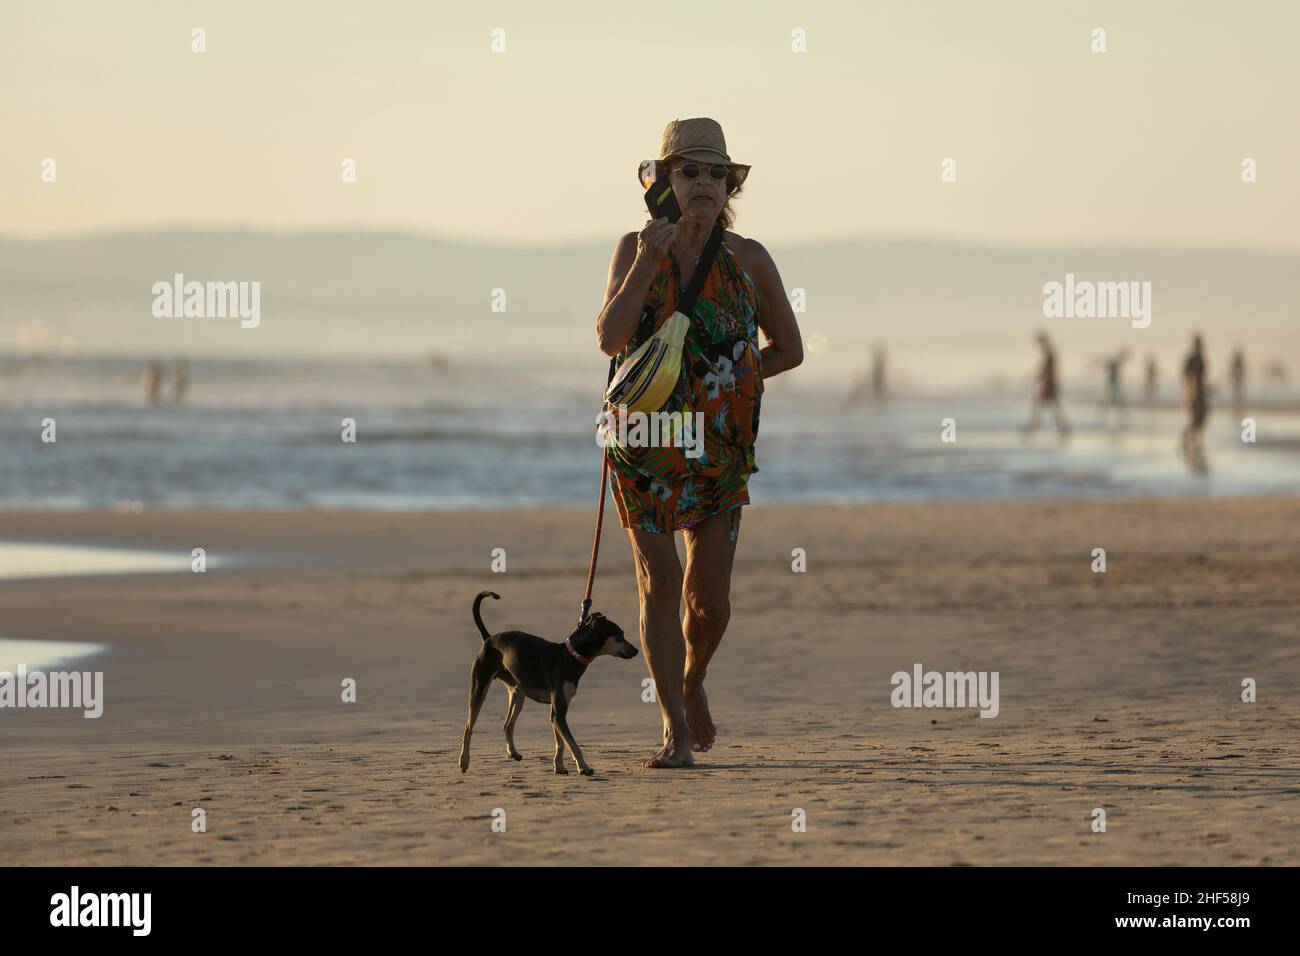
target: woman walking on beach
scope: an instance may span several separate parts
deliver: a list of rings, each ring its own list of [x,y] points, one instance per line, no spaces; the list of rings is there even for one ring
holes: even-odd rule
[[[1035,336],[1042,353],[1042,360],[1037,376],[1030,417],[1023,430],[1025,437],[1031,436],[1037,431],[1044,408],[1050,410],[1062,441],[1069,435],[1069,426],[1064,417],[1059,400],[1059,386],[1056,369],[1056,355],[1050,340],[1046,334],[1041,332]]]
[[[641,344],[642,310],[648,310],[650,333],[674,313],[679,295],[694,273],[716,223],[724,232],[695,305],[683,347],[681,376],[664,410],[703,414],[703,456],[687,457],[683,448],[626,448],[609,442],[610,483],[622,526],[628,529],[639,588],[641,640],[663,718],[663,744],[645,763],[645,767],[679,767],[693,764],[692,750],[708,751],[717,736],[704,691],[704,677],[730,620],[729,590],[742,506],[749,504],[748,477],[757,471],[754,451],[764,379],[800,365],[803,353],[798,326],[773,260],[762,245],[728,230],[735,218],[730,199],[736,196],[751,167],[730,161],[721,127],[713,119],[697,118],[668,123],[652,179],[669,181],[683,214],[676,224],[660,217],[620,239],[612,257],[604,306],[595,324],[599,348],[623,362]],[[686,541],[686,564],[683,570],[672,534],[680,530]],[[769,342],[760,348],[759,329]]]
[[[1203,455],[1202,434],[1208,411],[1208,400],[1206,380],[1206,366],[1201,335],[1197,334],[1193,338],[1192,349],[1184,363],[1183,372],[1183,396],[1188,418],[1188,422],[1182,433],[1182,451],[1189,459],[1198,459]]]

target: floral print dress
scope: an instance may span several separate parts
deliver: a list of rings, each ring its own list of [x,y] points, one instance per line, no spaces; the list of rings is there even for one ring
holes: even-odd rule
[[[755,285],[724,241],[718,251],[696,302],[683,346],[681,376],[663,411],[703,414],[703,454],[692,458],[685,447],[626,447],[609,441],[606,446],[610,457],[610,484],[622,526],[662,533],[688,528],[712,516],[748,504],[748,477],[757,471],[754,449],[763,387],[757,320],[758,296]],[[647,293],[646,308],[653,313],[653,330],[674,313],[682,281],[674,255],[666,255]],[[619,355],[619,365],[642,343],[638,334]]]

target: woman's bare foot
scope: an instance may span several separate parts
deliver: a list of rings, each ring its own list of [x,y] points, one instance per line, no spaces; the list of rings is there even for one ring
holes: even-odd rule
[[[693,757],[688,743],[679,743],[674,737],[669,737],[661,749],[654,755],[646,760],[643,765],[647,769],[677,768],[693,766]]]
[[[699,752],[708,752],[716,738],[716,729],[712,721],[702,681],[686,681],[684,685],[684,703],[686,716],[694,744],[693,749]]]

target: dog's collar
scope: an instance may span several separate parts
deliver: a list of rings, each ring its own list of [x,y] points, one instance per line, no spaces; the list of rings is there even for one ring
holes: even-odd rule
[[[584,665],[588,665],[591,663],[591,659],[583,656],[578,653],[573,646],[571,638],[567,638],[565,643],[565,647],[569,654],[573,656],[576,660]]]

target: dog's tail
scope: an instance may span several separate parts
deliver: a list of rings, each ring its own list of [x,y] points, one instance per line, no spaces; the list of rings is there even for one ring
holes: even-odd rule
[[[473,607],[473,614],[474,620],[482,636],[483,641],[487,642],[491,636],[485,626],[480,615],[480,606],[483,600],[487,597],[500,600],[500,596],[494,592],[485,590],[480,592],[476,597]]]

